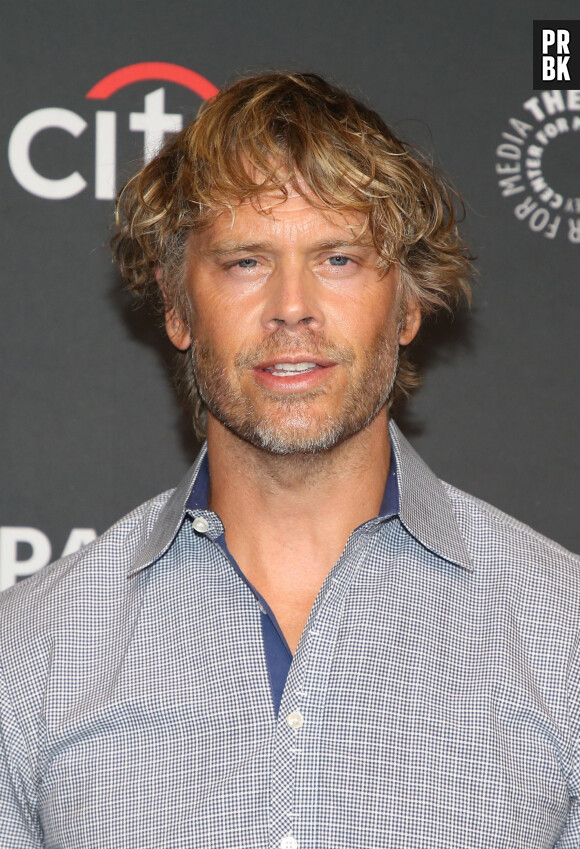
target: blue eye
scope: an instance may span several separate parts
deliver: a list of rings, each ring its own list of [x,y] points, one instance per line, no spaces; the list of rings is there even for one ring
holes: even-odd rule
[[[329,263],[336,267],[340,267],[344,266],[349,262],[349,258],[341,255],[329,257]]]
[[[244,268],[254,268],[257,264],[257,260],[250,258],[247,258],[240,260],[236,263],[239,267]]]

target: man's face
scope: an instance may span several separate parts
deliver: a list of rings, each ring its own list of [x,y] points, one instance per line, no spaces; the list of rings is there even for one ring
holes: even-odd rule
[[[318,209],[294,192],[285,201],[281,195],[262,196],[260,204],[247,202],[237,206],[233,217],[228,211],[221,214],[210,228],[191,236],[189,245],[188,292],[192,306],[189,328],[169,312],[166,328],[175,346],[185,350],[193,337],[192,356],[199,391],[212,416],[248,443],[277,454],[312,453],[331,448],[362,430],[384,405],[390,393],[396,369],[398,345],[410,342],[419,327],[419,311],[415,306],[402,311],[397,269],[393,267],[385,275],[377,266],[378,255],[367,239],[358,240],[363,217],[357,212],[342,213]]]

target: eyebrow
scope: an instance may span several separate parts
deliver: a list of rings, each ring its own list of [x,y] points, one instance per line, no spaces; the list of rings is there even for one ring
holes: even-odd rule
[[[256,253],[262,251],[274,250],[273,242],[236,242],[227,240],[218,242],[213,246],[208,248],[203,252],[213,258],[221,258],[240,253]],[[314,243],[309,250],[313,251],[341,249],[355,247],[370,248],[374,247],[371,242],[355,239],[351,240],[339,239],[331,239]]]
[[[220,242],[208,248],[203,252],[213,257],[217,258],[237,253],[252,253],[264,250],[268,250],[272,249],[272,244],[268,242],[235,242],[229,240]]]

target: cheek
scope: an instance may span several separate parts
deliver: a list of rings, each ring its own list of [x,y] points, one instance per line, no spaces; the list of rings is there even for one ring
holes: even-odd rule
[[[397,301],[392,297],[385,297],[385,292],[378,292],[375,298],[355,299],[349,299],[346,309],[343,303],[340,310],[335,313],[328,323],[328,331],[331,336],[334,327],[349,346],[365,351],[375,339],[382,337],[397,339],[399,326],[399,311]]]
[[[192,332],[198,344],[213,352],[215,357],[225,364],[231,364],[240,350],[261,340],[256,338],[256,317],[238,298],[226,297],[214,290],[198,294],[192,301],[193,309]]]

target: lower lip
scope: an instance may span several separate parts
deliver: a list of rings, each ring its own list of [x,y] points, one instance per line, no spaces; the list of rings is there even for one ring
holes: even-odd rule
[[[331,366],[319,367],[309,372],[293,373],[288,373],[280,377],[276,376],[269,372],[261,369],[254,369],[253,374],[255,379],[258,384],[269,391],[278,392],[290,392],[310,390],[319,386],[325,382],[330,376],[334,372],[335,366]]]

